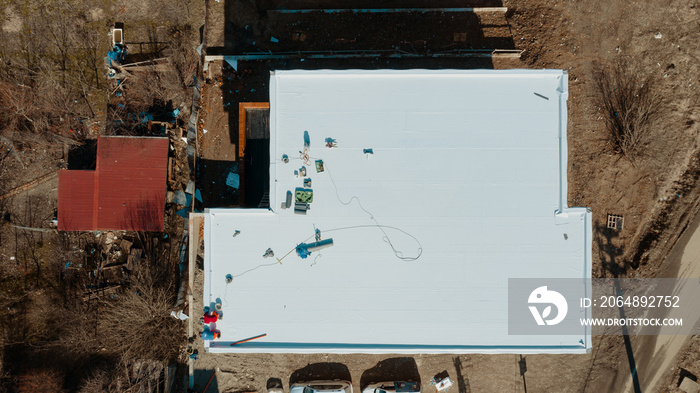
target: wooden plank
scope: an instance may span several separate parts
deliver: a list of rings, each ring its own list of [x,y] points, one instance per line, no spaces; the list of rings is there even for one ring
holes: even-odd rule
[[[173,157],[168,157],[168,163],[167,178],[169,183],[172,183],[173,181],[173,176],[172,178],[173,172]]]
[[[478,8],[473,8],[472,12],[477,13],[507,13],[508,11],[508,7],[476,7]]]
[[[82,297],[82,301],[87,301],[101,298],[105,296],[114,294],[121,288],[121,284],[113,286],[102,288],[97,289],[88,293]]]
[[[522,53],[525,51],[521,50],[516,50],[498,49],[494,49],[491,55],[494,58],[520,58]]]
[[[189,253],[188,264],[188,300],[189,314],[190,318],[188,320],[188,338],[193,337],[194,333],[193,321],[195,318],[193,301],[194,279],[196,260],[200,242],[201,235],[200,230],[204,217],[202,213],[190,213],[189,226],[188,231],[189,235],[188,248]],[[189,376],[189,388],[194,389],[194,361],[188,358]]]

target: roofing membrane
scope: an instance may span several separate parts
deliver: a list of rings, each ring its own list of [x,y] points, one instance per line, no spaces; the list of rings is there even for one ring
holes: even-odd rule
[[[508,335],[508,278],[520,277],[591,278],[591,211],[566,206],[566,125],[567,73],[557,70],[458,71],[454,70],[354,71],[274,71],[270,85],[270,209],[212,209],[205,212],[204,306],[221,303],[223,318],[212,327],[222,331],[222,340],[205,342],[211,352],[344,353],[583,353],[590,348],[590,332],[563,336]],[[333,243],[301,259],[296,246],[312,245],[319,240]],[[308,210],[282,207],[289,192],[293,203],[311,197]],[[266,337],[232,346],[233,342],[262,334]],[[316,170],[320,159],[324,170]]]

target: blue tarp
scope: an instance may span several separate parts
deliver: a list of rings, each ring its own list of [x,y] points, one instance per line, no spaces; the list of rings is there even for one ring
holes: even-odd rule
[[[125,59],[126,55],[126,49],[123,45],[119,44],[117,44],[112,48],[108,54],[108,58],[113,61],[117,63],[120,63]]]
[[[237,70],[237,65],[238,61],[236,57],[234,56],[224,56],[224,61],[229,64],[229,66],[235,70]]]
[[[240,179],[239,174],[232,172],[228,174],[226,181],[226,185],[235,189],[238,189],[240,185]]]
[[[182,205],[188,207],[190,206],[192,199],[192,195],[179,190],[174,192],[173,202],[177,204]]]
[[[139,118],[141,121],[141,123],[146,123],[150,121],[153,121],[154,119],[153,115],[145,111],[140,113]]]

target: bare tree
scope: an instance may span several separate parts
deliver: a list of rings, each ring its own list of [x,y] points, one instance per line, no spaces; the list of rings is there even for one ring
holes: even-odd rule
[[[184,338],[184,333],[178,321],[169,315],[173,302],[172,291],[140,283],[125,291],[116,299],[105,303],[99,319],[99,326],[104,346],[108,350],[116,351],[126,361],[139,359],[156,360],[174,359],[177,355],[179,344]]]
[[[198,73],[198,63],[199,55],[189,43],[194,41],[194,37],[197,33],[195,30],[188,26],[181,29],[175,29],[172,33],[172,39],[169,47],[165,50],[165,54],[169,57],[176,71],[182,88],[189,87],[193,82],[192,77]]]
[[[14,132],[30,132],[35,133],[47,127],[47,120],[43,113],[39,105],[40,100],[36,95],[34,89],[25,85],[0,82],[0,120],[2,123],[2,127],[7,133]]]
[[[119,391],[114,382],[119,374],[116,373],[112,370],[97,369],[92,371],[90,376],[83,381],[77,393],[94,393],[117,392]]]
[[[174,289],[150,285],[148,277],[142,278],[134,284],[113,296],[96,301],[91,304],[79,304],[72,308],[63,311],[63,321],[61,333],[56,344],[72,355],[78,357],[93,353],[97,353],[115,357],[124,368],[136,360],[155,361],[173,360],[177,358],[180,344],[185,338],[181,322],[171,317],[170,312],[174,303]]]
[[[627,61],[620,59],[610,65],[604,66],[597,66],[594,72],[598,93],[598,102],[603,111],[607,129],[610,133],[612,145],[620,153],[631,159],[635,158],[640,152],[640,148],[653,125],[655,120],[660,112],[661,98],[653,86],[653,80]]]

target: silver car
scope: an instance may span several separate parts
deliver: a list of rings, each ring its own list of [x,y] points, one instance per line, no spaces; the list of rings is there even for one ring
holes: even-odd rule
[[[421,393],[421,386],[419,382],[391,381],[393,382],[385,382],[375,383],[371,384],[364,388],[362,393]]]
[[[323,380],[325,381],[314,381],[294,384],[290,386],[290,393],[352,393],[353,391],[352,386],[350,382],[341,380],[333,381]]]

